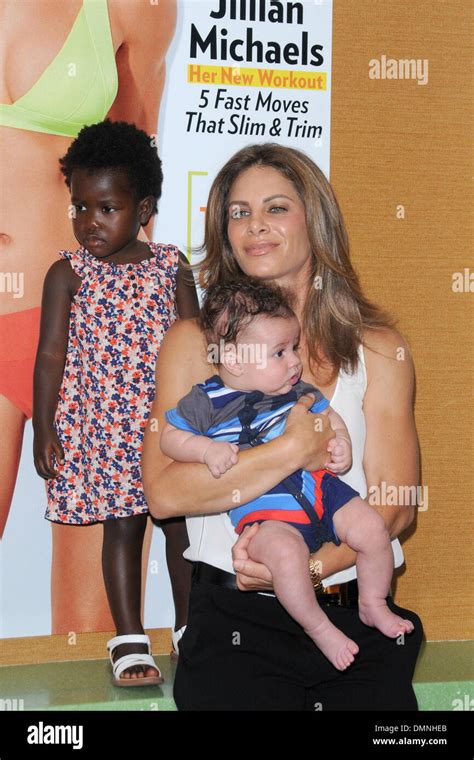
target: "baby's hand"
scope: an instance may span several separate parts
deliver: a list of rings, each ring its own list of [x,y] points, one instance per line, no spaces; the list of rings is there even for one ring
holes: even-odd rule
[[[238,462],[239,447],[235,444],[226,442],[212,441],[204,454],[203,460],[207,465],[212,475],[216,478],[218,478]]]
[[[331,456],[330,461],[325,464],[325,467],[335,473],[342,473],[346,471],[350,468],[352,461],[352,446],[349,440],[344,437],[336,437],[329,441],[327,449]]]

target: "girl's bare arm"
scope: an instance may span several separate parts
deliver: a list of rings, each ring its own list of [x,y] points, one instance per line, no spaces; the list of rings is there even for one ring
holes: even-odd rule
[[[197,317],[199,313],[199,304],[194,279],[192,272],[184,267],[188,263],[183,253],[179,251],[178,268],[176,286],[176,299],[178,315],[182,319],[187,319]]]
[[[60,460],[63,454],[53,427],[53,423],[64,369],[68,340],[70,308],[73,295],[80,283],[80,278],[73,272],[68,261],[60,260],[51,266],[46,276],[43,289],[40,335],[34,371],[33,425],[34,431],[34,459],[38,474],[44,478],[57,476],[51,458],[52,450]]]

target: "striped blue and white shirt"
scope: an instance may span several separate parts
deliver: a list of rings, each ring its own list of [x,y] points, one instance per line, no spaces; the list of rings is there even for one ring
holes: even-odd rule
[[[166,412],[166,420],[177,428],[218,440],[238,444],[240,449],[246,449],[257,443],[268,442],[283,433],[288,415],[299,398],[308,393],[315,394],[315,401],[311,408],[313,413],[319,413],[329,408],[329,402],[316,387],[300,380],[287,394],[272,396],[259,391],[248,391],[236,390],[225,385],[217,373],[200,384],[194,385],[189,393],[179,401],[177,407]],[[238,526],[242,519],[251,512],[269,511],[275,513],[294,511],[294,519],[302,512],[301,507],[282,482],[252,501],[232,509],[229,513],[234,526]],[[312,504],[314,498],[314,480],[309,472],[299,470],[291,476],[292,481]]]

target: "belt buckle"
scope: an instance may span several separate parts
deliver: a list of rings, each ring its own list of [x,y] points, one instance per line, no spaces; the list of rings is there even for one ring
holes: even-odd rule
[[[347,588],[347,584],[337,584],[329,586],[323,588],[317,595],[323,604],[338,606],[347,606],[348,599]]]

